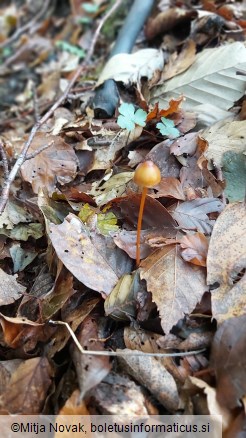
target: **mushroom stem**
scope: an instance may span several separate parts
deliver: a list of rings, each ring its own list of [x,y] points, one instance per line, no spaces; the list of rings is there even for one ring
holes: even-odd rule
[[[142,192],[140,205],[138,219],[137,228],[137,232],[136,251],[136,266],[138,267],[140,263],[140,247],[141,229],[142,223],[143,213],[145,202],[146,197],[148,188],[147,187],[143,187]]]

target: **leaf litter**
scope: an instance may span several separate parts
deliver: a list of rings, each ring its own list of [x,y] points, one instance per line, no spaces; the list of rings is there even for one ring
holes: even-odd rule
[[[119,29],[118,18],[104,23],[99,43],[88,49],[88,34],[91,40],[97,24],[104,20],[103,11],[110,11],[110,2],[67,2],[67,10],[54,6],[51,21],[49,8],[38,18],[39,26],[29,29],[38,7],[25,0],[1,9],[0,75],[1,117],[0,156],[1,201],[0,232],[1,291],[0,298],[1,362],[0,411],[14,414],[63,413],[81,414],[102,413],[156,414],[180,412],[222,414],[225,438],[242,432],[245,401],[245,368],[243,360],[245,347],[245,258],[245,79],[245,8],[243,2],[229,2],[225,5],[204,1],[195,7],[184,2],[159,2],[147,23],[141,41],[137,41],[132,54],[119,54],[102,64]],[[136,267],[136,237],[141,194],[133,179],[136,165],[149,159],[159,167],[162,178],[159,184],[147,192],[140,241],[141,265]],[[95,88],[112,78],[118,87],[119,94],[115,112],[110,119],[96,119],[91,102]],[[127,7],[124,3],[118,17],[127,15]],[[24,33],[20,46],[15,32]]]

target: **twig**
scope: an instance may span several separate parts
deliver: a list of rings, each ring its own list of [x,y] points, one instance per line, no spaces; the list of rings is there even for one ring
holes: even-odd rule
[[[9,175],[8,160],[4,149],[4,145],[1,139],[0,142],[0,154],[2,158],[2,163],[4,171],[4,178],[7,179]]]
[[[24,25],[18,29],[16,31],[11,37],[1,43],[0,44],[0,49],[2,49],[10,45],[21,35],[25,32],[29,30],[44,14],[49,5],[50,1],[51,0],[45,0],[45,1],[41,9],[40,10],[32,20],[28,22]]]
[[[36,157],[39,154],[54,144],[54,140],[52,140],[52,141],[45,145],[39,148],[39,149],[32,153],[27,155],[25,159],[25,161],[29,160]]]
[[[100,31],[105,22],[114,11],[118,8],[122,1],[123,0],[117,0],[101,20],[96,30],[90,46],[86,56],[82,63],[78,68],[75,73],[70,82],[63,93],[55,102],[47,112],[43,115],[39,121],[37,121],[31,130],[29,137],[22,149],[16,162],[4,183],[1,197],[0,206],[0,214],[2,213],[6,205],[9,195],[11,185],[15,178],[21,166],[25,160],[27,152],[37,132],[42,125],[52,116],[54,112],[66,99],[71,89],[74,85],[77,80],[81,75],[85,67],[89,62],[93,54],[97,40],[100,34]]]
[[[61,321],[57,321],[49,320],[49,323],[53,325],[62,325],[66,327],[72,338],[77,347],[82,354],[102,356],[135,356],[166,357],[177,357],[188,356],[192,355],[199,354],[205,351],[206,349],[197,350],[185,352],[173,353],[152,353],[142,352],[138,350],[134,350],[128,351],[130,350],[114,351],[104,351],[86,350],[82,347],[77,338],[75,334],[71,328],[68,323]]]

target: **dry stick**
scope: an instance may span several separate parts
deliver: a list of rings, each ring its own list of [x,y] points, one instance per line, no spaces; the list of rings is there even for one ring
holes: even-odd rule
[[[39,12],[36,15],[33,19],[18,29],[16,31],[11,37],[1,43],[0,44],[0,49],[2,49],[10,45],[22,34],[30,29],[44,14],[49,5],[50,1],[51,0],[46,0]]]
[[[63,93],[46,113],[42,116],[40,120],[36,122],[31,131],[28,139],[24,145],[11,171],[8,176],[7,180],[5,180],[2,192],[0,204],[0,214],[2,214],[8,200],[11,185],[15,178],[21,166],[25,160],[27,152],[39,128],[52,116],[54,112],[65,100],[69,92],[75,83],[82,73],[85,67],[89,62],[93,54],[96,43],[98,38],[100,34],[101,29],[105,22],[109,17],[121,4],[122,0],[117,0],[104,16],[101,20],[96,30],[90,46],[86,56],[82,63],[77,70]]]
[[[49,323],[53,325],[62,325],[66,327],[72,338],[77,347],[82,354],[90,355],[105,356],[139,356],[162,357],[176,357],[189,356],[202,353],[207,349],[196,350],[187,352],[173,353],[152,353],[142,352],[138,350],[107,351],[85,350],[81,345],[75,334],[67,322],[49,320]]]
[[[32,153],[27,155],[25,159],[25,161],[29,160],[36,157],[39,154],[54,144],[54,140],[51,141],[47,144],[39,148],[39,149]]]
[[[2,163],[4,171],[4,178],[7,179],[9,175],[8,160],[4,149],[4,145],[1,139],[0,140],[0,154],[2,158]]]

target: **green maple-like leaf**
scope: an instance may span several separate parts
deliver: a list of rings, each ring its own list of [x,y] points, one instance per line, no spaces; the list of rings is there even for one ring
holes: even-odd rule
[[[156,127],[158,128],[160,132],[163,136],[167,136],[173,138],[175,138],[179,136],[180,134],[179,130],[177,128],[176,129],[173,121],[164,117],[162,117],[161,120],[162,122],[157,123]]]
[[[135,109],[133,105],[128,103],[124,103],[120,105],[119,110],[120,114],[118,117],[117,122],[120,127],[129,131],[130,131],[134,130],[135,126],[135,125],[139,125],[143,127],[146,125],[146,121],[147,113],[141,109],[138,109],[135,113]]]

